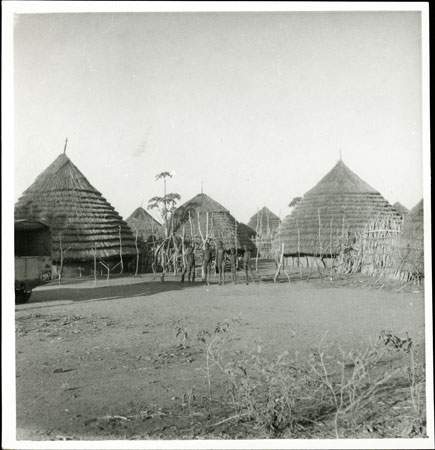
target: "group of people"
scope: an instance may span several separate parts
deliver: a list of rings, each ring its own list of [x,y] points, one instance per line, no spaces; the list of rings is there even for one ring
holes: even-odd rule
[[[203,281],[206,285],[210,285],[210,274],[213,261],[215,262],[215,266],[219,276],[219,285],[225,284],[225,270],[227,262],[230,262],[231,278],[231,282],[237,284],[237,278],[238,256],[235,248],[231,248],[228,252],[224,247],[222,241],[219,241],[214,252],[207,241],[202,252],[202,269]],[[196,267],[194,250],[193,246],[189,245],[186,250],[184,261],[184,267],[182,273],[181,281],[183,284],[187,273],[187,280],[190,284],[195,282],[195,267]],[[251,253],[245,244],[243,250],[243,267],[245,272],[246,284],[249,284],[248,273],[249,271],[253,282],[255,282],[255,280],[251,264]]]

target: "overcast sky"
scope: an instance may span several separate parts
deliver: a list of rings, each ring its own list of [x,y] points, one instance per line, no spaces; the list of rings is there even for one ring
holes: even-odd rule
[[[343,162],[392,203],[399,201],[411,209],[422,197],[421,33],[420,12],[403,12],[287,13],[246,13],[22,14],[16,16],[14,32],[15,144],[15,200],[63,150],[65,138],[69,139],[67,154],[88,179],[126,219],[136,207],[162,192],[162,184],[153,180],[160,171],[176,171],[167,190],[181,194],[183,203],[200,192],[202,180],[205,192],[228,208],[237,219],[245,222],[264,204],[283,217],[289,213],[288,202],[312,188],[337,162],[341,148]]]

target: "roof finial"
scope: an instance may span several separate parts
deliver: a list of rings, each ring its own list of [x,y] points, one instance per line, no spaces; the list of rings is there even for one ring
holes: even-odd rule
[[[341,163],[342,161],[342,156],[341,147],[339,150],[340,160]]]
[[[64,148],[63,154],[66,154],[66,150],[67,146],[68,138],[66,138]]]
[[[142,199],[141,204],[141,208],[143,208],[144,199]]]
[[[203,181],[201,181],[201,194],[203,194]]]

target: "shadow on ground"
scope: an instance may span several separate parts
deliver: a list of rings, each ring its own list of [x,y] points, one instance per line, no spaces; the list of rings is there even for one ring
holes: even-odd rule
[[[145,282],[110,286],[84,287],[74,288],[76,287],[66,287],[52,288],[44,290],[37,290],[33,291],[31,299],[27,304],[19,305],[21,309],[31,309],[33,304],[54,301],[66,301],[79,302],[124,299],[129,298],[154,295],[163,292],[183,290],[187,288],[190,289],[203,286],[200,282],[192,285],[184,283],[184,284],[179,281],[166,281],[163,283],[160,281],[147,281]]]

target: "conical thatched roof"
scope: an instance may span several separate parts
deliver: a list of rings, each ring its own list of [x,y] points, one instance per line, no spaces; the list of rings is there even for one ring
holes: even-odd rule
[[[174,219],[176,234],[184,234],[185,239],[198,243],[202,243],[204,239],[208,238],[214,242],[222,241],[226,248],[236,247],[240,249],[246,244],[251,251],[255,251],[255,246],[250,238],[249,233],[246,229],[246,226],[241,226],[227,209],[207,195],[202,193],[197,195],[179,207],[175,213]],[[237,233],[235,231],[237,225]]]
[[[241,232],[247,235],[252,239],[253,238],[255,238],[256,234],[257,234],[255,230],[250,227],[250,226],[240,222],[238,222],[238,227]]]
[[[275,233],[281,222],[279,218],[265,206],[250,218],[248,226],[257,232],[259,236],[273,236]]]
[[[358,233],[363,230],[369,220],[376,217],[391,216],[400,221],[400,217],[393,207],[374,189],[348,168],[343,162],[339,161],[312,189],[307,192],[297,204],[291,214],[284,219],[277,231],[274,241],[274,248],[278,249],[284,243],[284,254],[289,255],[324,255],[337,254],[343,246]]]
[[[399,203],[401,202],[397,202],[393,204],[394,209],[403,217],[407,214],[409,213],[408,207],[407,209],[403,204]]]
[[[164,237],[164,230],[162,225],[156,220],[142,207],[138,207],[126,220],[127,223],[130,227],[135,236],[136,228],[139,236],[146,242],[152,235],[157,239]]]
[[[33,219],[42,221],[50,225],[53,239],[52,256],[55,261],[60,261],[60,247],[64,252],[64,261],[85,261],[94,259],[93,248],[97,249],[97,258],[106,258],[117,257],[120,252],[120,235],[121,233],[122,255],[136,254],[134,238],[128,225],[102,195],[99,191],[94,188],[80,171],[65,154],[60,154],[49,167],[38,176],[34,182],[23,194],[15,206],[15,219]]]
[[[401,277],[407,279],[412,278],[421,278],[424,273],[424,216],[423,199],[405,216],[401,232],[396,243],[397,253],[397,270],[405,276]]]

